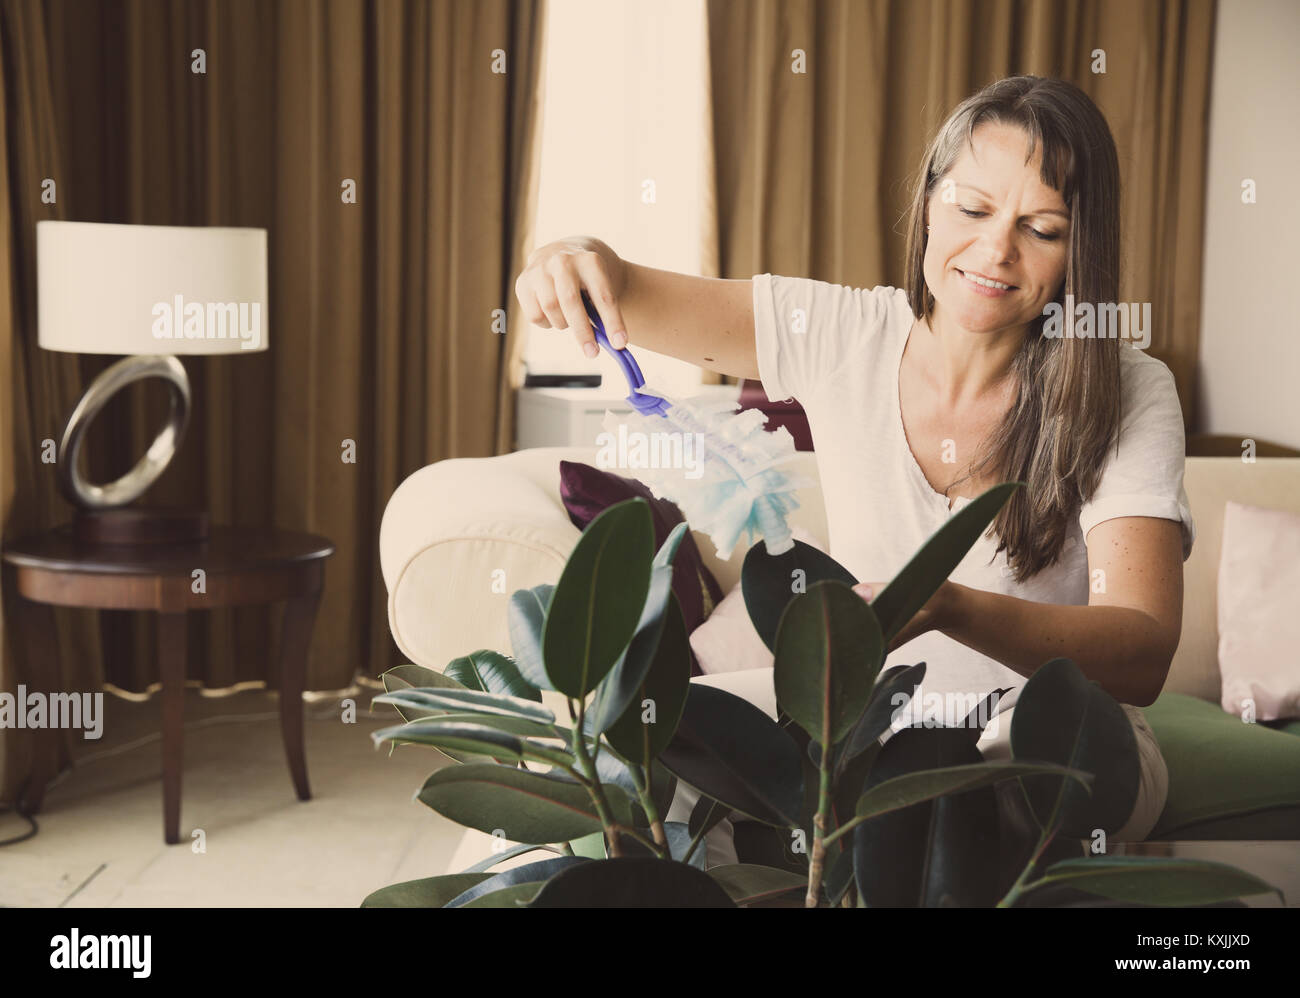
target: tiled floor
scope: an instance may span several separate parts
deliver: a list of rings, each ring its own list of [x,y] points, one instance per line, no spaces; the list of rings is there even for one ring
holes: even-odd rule
[[[134,704],[106,694],[104,738],[84,745],[79,764],[48,791],[36,838],[0,849],[0,906],[94,907],[357,906],[368,893],[391,883],[459,870],[490,853],[491,840],[477,831],[468,833],[412,799],[427,776],[442,763],[442,756],[417,746],[374,748],[369,733],[396,720],[391,708],[379,704],[369,713],[370,690],[357,695],[356,723],[343,723],[338,706],[324,702],[307,706],[306,747],[313,800],[300,803],[294,795],[280,737],[276,694],[258,690],[215,699],[187,690],[180,845],[166,846],[162,837],[159,699]],[[0,840],[22,833],[27,825],[11,813],[0,814]],[[194,831],[202,829],[205,851],[198,852]]]

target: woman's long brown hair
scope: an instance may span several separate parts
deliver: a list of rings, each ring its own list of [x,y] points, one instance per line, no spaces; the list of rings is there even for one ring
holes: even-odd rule
[[[1043,335],[1043,316],[1033,322],[1013,363],[1017,396],[997,430],[990,435],[986,454],[962,479],[985,474],[1023,482],[991,525],[1018,583],[1057,562],[1073,516],[1096,489],[1120,426],[1120,342],[1114,338],[1050,338]],[[1085,93],[1064,80],[1020,75],[994,82],[960,104],[939,130],[926,153],[915,187],[908,221],[906,291],[915,317],[929,321],[935,302],[923,276],[928,202],[981,122],[998,122],[1022,128],[1029,137],[1029,158],[1042,149],[1041,178],[1061,193],[1071,217],[1065,278],[1055,300],[1063,306],[1067,293],[1077,303],[1118,303],[1120,178],[1115,144],[1105,118]]]

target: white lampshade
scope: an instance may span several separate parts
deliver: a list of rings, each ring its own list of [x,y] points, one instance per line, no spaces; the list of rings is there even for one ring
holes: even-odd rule
[[[78,353],[137,355],[210,354],[249,352],[268,348],[267,231],[259,228],[179,227],[52,221],[37,222],[38,335],[41,348]]]

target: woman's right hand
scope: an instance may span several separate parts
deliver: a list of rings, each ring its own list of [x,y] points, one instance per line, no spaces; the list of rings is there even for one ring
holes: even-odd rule
[[[599,352],[594,331],[581,298],[581,292],[586,292],[600,317],[611,344],[618,350],[627,345],[626,327],[617,301],[624,288],[625,272],[623,261],[602,241],[589,237],[572,237],[549,243],[534,250],[515,282],[515,292],[528,322],[544,328],[570,329],[587,357],[595,358]]]

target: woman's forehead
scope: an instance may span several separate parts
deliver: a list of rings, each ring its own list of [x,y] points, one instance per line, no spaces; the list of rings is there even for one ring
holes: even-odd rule
[[[1005,186],[1008,182],[1023,183],[1028,191],[1050,200],[1061,201],[1061,192],[1043,180],[1043,142],[1035,142],[1023,128],[998,122],[984,122],[976,127],[968,142],[962,142],[948,175],[958,183],[982,187],[985,194],[993,190],[989,185]]]

